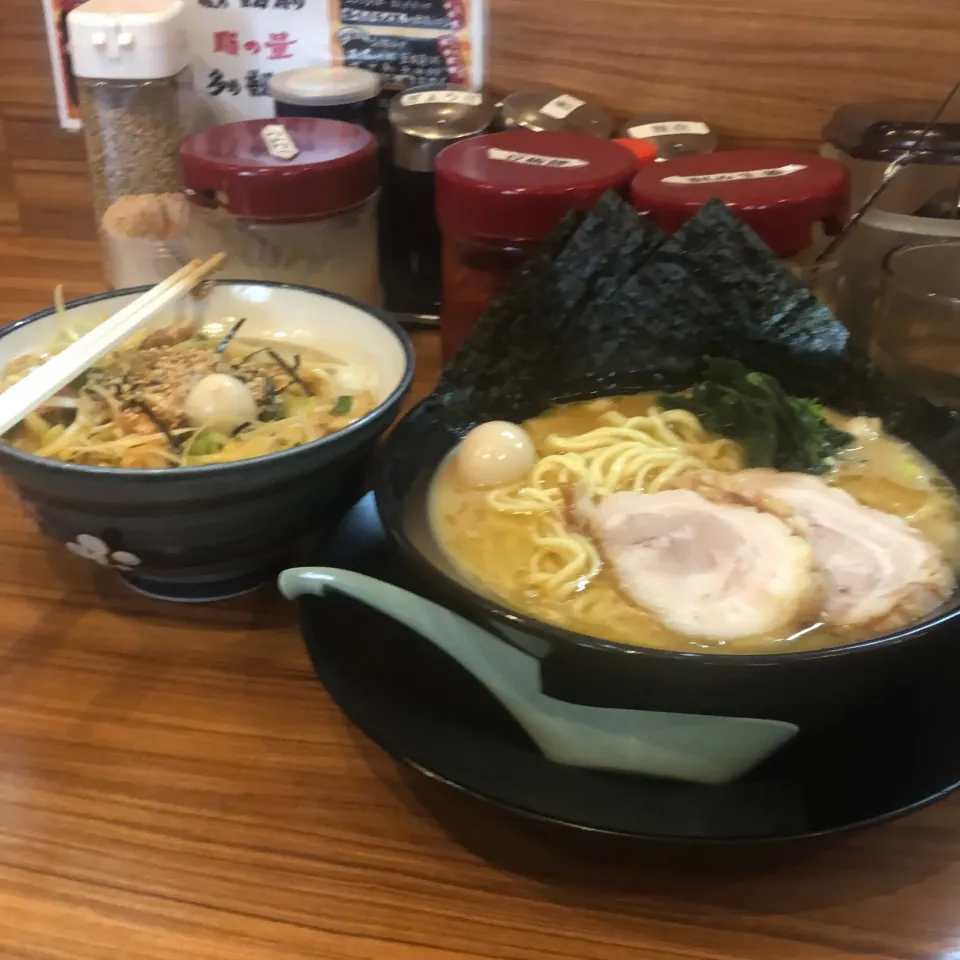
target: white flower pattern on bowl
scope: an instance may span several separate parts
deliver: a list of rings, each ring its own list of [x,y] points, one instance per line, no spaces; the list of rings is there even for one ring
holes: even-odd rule
[[[112,551],[102,539],[88,534],[79,534],[75,541],[66,544],[67,549],[76,556],[93,561],[102,566],[109,567],[122,571],[131,571],[141,564],[140,558],[133,554],[125,551]]]

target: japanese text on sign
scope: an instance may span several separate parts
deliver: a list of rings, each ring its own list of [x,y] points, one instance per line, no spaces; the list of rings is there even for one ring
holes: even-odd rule
[[[489,159],[525,165],[553,168],[567,168],[589,166],[588,161],[578,158],[568,158],[509,151],[498,148],[488,148],[487,155]]]
[[[629,128],[627,132],[631,137],[639,139],[667,135],[706,135],[710,133],[710,128],[706,123],[694,121],[670,121],[636,125]]]
[[[678,185],[703,184],[781,177],[793,174],[806,169],[806,165],[798,164],[789,164],[781,167],[711,174],[696,176],[671,176],[663,178],[661,182]]]

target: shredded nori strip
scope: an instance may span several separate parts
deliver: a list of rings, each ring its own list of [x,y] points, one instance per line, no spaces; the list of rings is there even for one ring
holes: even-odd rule
[[[165,436],[171,446],[175,451],[180,452],[182,445],[181,441],[174,435],[169,425],[159,417],[145,401],[139,400],[133,400],[132,405],[141,410]]]
[[[231,328],[217,346],[215,352],[218,355],[222,355],[238,332],[247,321],[247,318],[242,318]]]
[[[262,352],[267,352],[288,376],[302,388],[306,395],[313,396],[315,392],[297,375],[297,367],[292,367],[288,364],[273,350],[267,347],[261,347],[244,357],[234,365],[236,370],[252,357]]]

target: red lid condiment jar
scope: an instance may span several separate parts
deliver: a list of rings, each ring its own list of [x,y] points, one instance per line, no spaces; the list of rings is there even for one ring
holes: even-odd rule
[[[669,233],[676,231],[711,198],[719,198],[780,257],[790,259],[800,256],[813,246],[818,224],[828,234],[837,234],[847,219],[851,178],[841,163],[802,151],[760,150],[738,150],[672,159],[642,169],[631,183],[631,200],[637,211],[649,214],[660,227]]]
[[[190,223],[191,243],[198,255],[211,247],[228,253],[223,275],[236,278],[300,283],[347,295],[369,304],[381,303],[378,259],[376,209],[379,190],[378,155],[374,136],[355,124],[300,116],[225,124],[196,133],[183,141],[180,152],[184,186],[193,210]]]
[[[441,310],[441,336],[445,359],[450,357],[513,269],[540,243],[569,210],[589,210],[608,189],[624,193],[639,164],[633,154],[612,142],[578,134],[516,130],[478,137],[452,146],[441,152],[436,164],[437,216],[443,235],[443,286]]]

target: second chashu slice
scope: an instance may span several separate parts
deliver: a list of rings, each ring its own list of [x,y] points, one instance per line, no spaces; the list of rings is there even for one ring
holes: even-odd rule
[[[672,490],[653,494],[617,493],[597,504],[583,498],[574,505],[573,514],[597,543],[614,570],[624,595],[656,614],[666,626],[684,635],[721,640],[789,633],[813,621],[821,601],[821,586],[810,544],[785,521],[751,507],[713,503],[691,490]]]

